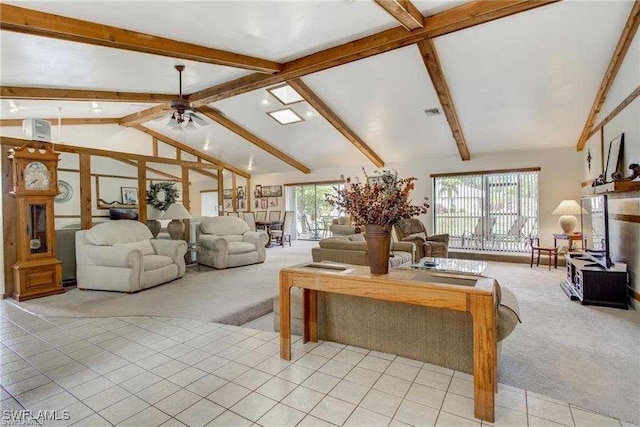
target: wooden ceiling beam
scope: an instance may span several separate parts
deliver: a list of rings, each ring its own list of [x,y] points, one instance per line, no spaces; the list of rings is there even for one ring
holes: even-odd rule
[[[586,140],[590,139],[594,135],[602,128],[608,123],[640,95],[640,86],[638,86],[633,92],[612,110],[612,112],[599,123],[593,127],[593,128],[587,136]]]
[[[118,160],[120,159],[129,160],[139,160],[152,163],[167,164],[189,167],[195,169],[223,169],[219,166],[214,164],[202,163],[159,157],[149,156],[135,153],[123,152],[76,146],[64,143],[56,143],[54,149],[58,152],[106,157]],[[0,136],[0,145],[19,147],[35,141],[18,138]]]
[[[119,124],[122,126],[130,127],[131,126],[136,126],[149,121],[160,118],[165,115],[169,115],[172,110],[169,104],[162,104],[134,113],[130,114],[121,118]]]
[[[27,34],[71,41],[82,43],[188,60],[251,70],[266,73],[273,73],[281,70],[281,64],[272,61],[227,51],[193,44],[105,25],[9,5],[2,3],[0,7],[0,29]]]
[[[221,114],[217,111],[205,105],[198,108],[200,112],[224,127],[270,154],[276,157],[298,170],[306,174],[310,173],[310,168],[306,166],[249,131]]]
[[[145,133],[158,140],[192,155],[218,166],[218,167],[229,170],[246,178],[251,178],[250,174],[234,166],[228,164],[219,159],[204,153],[172,138],[142,125],[137,125],[133,127],[141,132]]]
[[[147,171],[151,172],[164,177],[174,180],[181,183],[182,179],[181,178],[173,175],[154,168],[148,166],[146,161],[145,166]],[[135,167],[137,167],[138,163],[136,161],[120,159],[113,159],[122,163]]]
[[[409,31],[424,27],[424,17],[421,13],[410,0],[373,0]]]
[[[400,26],[306,56],[285,63],[281,72],[269,76],[253,74],[191,94],[190,99],[195,107],[269,86],[287,80],[300,77],[417,43],[423,40],[440,36],[557,2],[560,0],[475,0],[425,18],[424,27],[408,32],[404,27]]]
[[[375,166],[379,168],[384,166],[384,161],[374,151],[371,147],[367,144],[352,130],[344,122],[341,118],[330,109],[323,100],[319,97],[300,79],[291,79],[286,82],[299,94],[321,115],[337,130],[370,160]]]
[[[454,104],[453,98],[444,74],[442,66],[439,60],[433,40],[428,39],[418,43],[417,45],[427,70],[442,106],[460,155],[463,161],[470,160],[470,155]]]
[[[636,0],[623,29],[598,91],[596,97],[589,113],[584,127],[576,146],[577,151],[581,151],[584,147],[595,122],[596,118],[602,107],[610,90],[632,42],[640,24],[640,1]]]
[[[88,125],[111,124],[118,124],[121,119],[119,118],[64,118],[60,120],[62,125]],[[0,127],[21,126],[24,119],[0,119]],[[52,126],[57,125],[59,119],[55,118],[43,119],[51,122]]]
[[[139,93],[125,92],[90,90],[52,88],[26,87],[2,86],[0,89],[0,98],[18,100],[22,99],[29,100],[53,100],[76,101],[97,101],[120,102],[161,103],[168,102],[178,97],[178,95],[172,94]]]

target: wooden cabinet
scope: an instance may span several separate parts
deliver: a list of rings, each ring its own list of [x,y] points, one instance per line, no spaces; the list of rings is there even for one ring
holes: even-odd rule
[[[617,263],[610,268],[606,269],[586,258],[581,257],[579,253],[569,253],[566,257],[567,271],[566,282],[561,283],[561,287],[571,299],[579,300],[584,305],[597,305],[628,309],[628,293],[627,288],[628,280],[627,265],[622,263]]]
[[[17,219],[16,224],[16,238],[17,262],[12,266],[14,277],[14,298],[20,301],[64,292],[62,285],[62,273],[61,262],[55,258],[56,248],[54,225],[54,197],[58,194],[57,173],[58,154],[54,152],[52,144],[34,141],[14,150],[11,156],[13,189],[9,194],[16,198]]]

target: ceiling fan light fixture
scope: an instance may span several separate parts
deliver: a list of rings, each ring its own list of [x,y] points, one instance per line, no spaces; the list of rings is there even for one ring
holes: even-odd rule
[[[168,127],[174,128],[178,125],[178,121],[176,119],[174,115],[172,115],[169,120],[167,124]]]
[[[193,119],[190,117],[185,127],[186,129],[191,130],[195,130],[197,129],[195,125],[194,124]]]

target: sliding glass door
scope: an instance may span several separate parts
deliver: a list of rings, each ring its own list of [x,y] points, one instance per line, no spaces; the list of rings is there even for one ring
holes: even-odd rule
[[[538,220],[538,171],[510,171],[499,173],[490,173],[460,174],[434,177],[434,232],[450,234],[450,248],[512,252],[525,252],[529,245],[528,238],[537,236]]]
[[[289,197],[287,210],[295,210],[296,216],[296,224],[297,238],[303,240],[318,240],[330,235],[330,227],[332,219],[338,216],[338,212],[325,201],[326,195],[334,193],[334,186],[342,186],[343,184],[321,183],[323,184],[305,184],[292,186],[287,192]]]

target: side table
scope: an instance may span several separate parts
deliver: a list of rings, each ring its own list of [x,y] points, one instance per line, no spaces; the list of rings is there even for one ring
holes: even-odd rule
[[[576,233],[563,234],[565,233],[553,234],[554,238],[554,247],[557,247],[557,240],[564,240],[568,241],[568,252],[574,251],[574,246],[573,241],[577,241],[581,242],[582,247],[582,242],[583,234],[580,232],[574,232]]]
[[[185,255],[185,267],[187,268],[192,267],[196,267],[199,272],[200,270],[199,264],[197,260],[197,253],[200,246],[200,241],[196,242],[187,242],[187,248],[188,246],[187,252]]]

